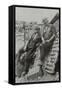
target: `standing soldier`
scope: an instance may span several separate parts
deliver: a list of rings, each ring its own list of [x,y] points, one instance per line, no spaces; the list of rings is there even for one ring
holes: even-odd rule
[[[43,30],[42,43],[40,47],[40,57],[42,64],[41,66],[43,66],[45,59],[45,58],[49,53],[52,48],[52,46],[56,36],[56,28],[51,24],[49,22],[47,18],[44,18],[46,19],[42,19],[44,20],[42,21],[44,25]]]

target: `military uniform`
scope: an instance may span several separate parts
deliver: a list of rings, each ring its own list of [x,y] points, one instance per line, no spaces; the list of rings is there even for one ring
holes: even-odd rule
[[[46,55],[48,55],[49,51],[51,50],[52,46],[55,39],[55,36],[56,36],[56,30],[54,26],[50,24],[47,26],[44,27],[43,29],[44,29],[44,32],[43,32],[43,38],[44,38],[45,42],[40,48],[40,54],[41,54],[41,61],[44,61],[44,59],[46,57]],[[52,36],[54,35],[54,37],[51,39]],[[49,42],[46,41],[50,40]],[[51,39],[51,40],[50,39]]]

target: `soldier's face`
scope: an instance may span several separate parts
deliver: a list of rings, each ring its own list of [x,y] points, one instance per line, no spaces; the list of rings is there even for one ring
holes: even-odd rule
[[[50,24],[48,23],[43,24],[46,26],[47,26]]]

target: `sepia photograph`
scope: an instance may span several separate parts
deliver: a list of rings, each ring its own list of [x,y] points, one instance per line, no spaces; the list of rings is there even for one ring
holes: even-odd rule
[[[39,8],[23,7],[16,7],[15,10],[15,83],[26,83],[39,82],[60,81],[60,55],[59,48],[60,50],[59,46],[60,42],[59,44],[60,37],[59,39],[60,35],[60,28],[59,26],[60,22],[59,24],[60,16],[59,9],[47,8]]]

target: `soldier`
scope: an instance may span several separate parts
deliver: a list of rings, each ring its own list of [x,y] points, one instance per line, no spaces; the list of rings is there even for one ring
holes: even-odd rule
[[[40,31],[40,29],[37,25],[34,29],[36,30],[35,34],[34,32],[27,44],[26,49],[25,49],[27,53],[26,52],[25,59],[25,72],[23,73],[24,75],[28,73],[30,66],[34,64],[34,61],[36,56],[35,53],[38,46],[39,48],[40,43],[42,42],[39,31]]]
[[[50,24],[47,18],[44,18],[46,19],[42,19],[44,20],[42,21],[44,25],[43,30],[42,42],[40,46],[40,57],[42,64],[41,66],[44,64],[45,58],[49,53],[52,48],[52,46],[56,36],[56,27],[55,29],[54,25]]]

